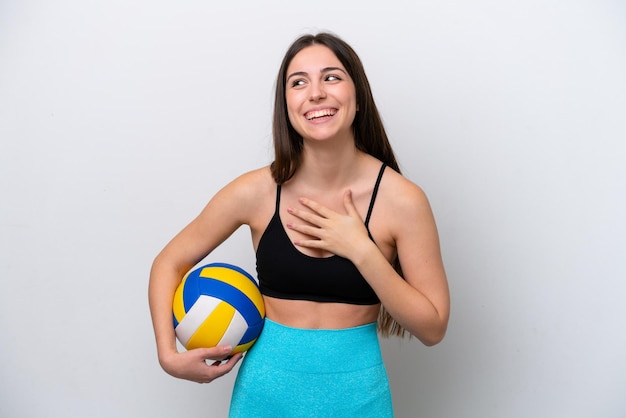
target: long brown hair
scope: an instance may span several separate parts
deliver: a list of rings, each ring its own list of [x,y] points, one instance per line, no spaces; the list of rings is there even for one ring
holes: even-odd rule
[[[305,48],[314,45],[324,45],[332,51],[342,64],[354,82],[358,107],[352,126],[356,148],[375,157],[399,173],[399,167],[374,100],[361,60],[351,46],[334,34],[323,32],[314,35],[310,34],[304,35],[295,40],[288,49],[281,64],[276,82],[273,122],[273,134],[275,159],[271,166],[271,173],[277,184],[282,184],[293,176],[301,163],[303,143],[302,137],[298,134],[289,121],[285,96],[287,71],[289,65],[296,54]],[[377,327],[383,336],[395,335],[404,336],[406,332],[391,316],[382,305]],[[401,275],[400,262],[396,257],[394,266]]]

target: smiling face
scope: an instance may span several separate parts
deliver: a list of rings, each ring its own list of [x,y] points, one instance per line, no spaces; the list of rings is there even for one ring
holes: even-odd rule
[[[344,67],[335,55],[328,47],[321,45],[313,45],[303,49],[294,56],[287,69],[285,96],[289,120],[294,129],[306,140],[315,140],[320,141],[335,138],[354,140],[352,129],[352,124],[357,110],[355,86],[351,78]]]

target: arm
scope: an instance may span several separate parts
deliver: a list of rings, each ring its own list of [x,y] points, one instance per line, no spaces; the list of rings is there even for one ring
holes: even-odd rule
[[[406,189],[395,194],[401,197],[393,209],[394,216],[389,217],[391,231],[404,278],[400,277],[373,242],[369,241],[362,241],[362,247],[356,252],[352,260],[375,291],[383,304],[394,319],[426,345],[438,344],[444,337],[447,328],[450,306],[448,285],[441,256],[438,234],[434,218],[427,198],[421,189],[413,185],[407,185]]]
[[[449,318],[449,291],[440,252],[438,234],[430,206],[422,190],[399,175],[394,175],[388,182],[387,193],[378,198],[385,202],[385,208],[377,206],[377,210],[383,209],[379,218],[386,223],[384,229],[397,253],[402,267],[404,278],[399,275],[375,243],[368,238],[366,229],[352,201],[351,194],[347,192],[344,199],[346,214],[339,214],[308,199],[300,199],[302,204],[316,213],[295,209],[291,213],[314,225],[287,225],[316,239],[298,241],[296,245],[327,250],[351,260],[371,286],[394,319],[426,345],[435,345],[443,339]]]
[[[258,176],[247,174],[237,179],[218,192],[195,219],[170,241],[154,260],[150,274],[149,289],[149,301],[156,341],[159,361],[163,369],[173,376],[203,383],[207,383],[229,372],[241,358],[241,354],[235,355],[223,364],[219,362],[231,352],[231,347],[218,347],[210,349],[197,349],[179,353],[176,346],[176,341],[172,321],[172,302],[174,293],[184,274],[205,257],[232,234],[238,227],[249,222],[249,210],[256,195],[249,192],[255,189],[253,182]],[[205,359],[218,360],[211,365],[206,364]]]

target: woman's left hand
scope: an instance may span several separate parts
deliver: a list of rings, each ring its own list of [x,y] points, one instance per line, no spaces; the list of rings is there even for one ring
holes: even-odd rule
[[[353,203],[351,191],[349,190],[344,193],[344,207],[347,213],[343,214],[334,211],[312,200],[300,197],[299,202],[311,211],[293,208],[288,208],[289,213],[308,223],[308,225],[288,223],[286,227],[314,238],[312,239],[302,239],[294,241],[295,245],[308,248],[324,250],[351,260],[356,255],[363,245],[370,242],[367,230]]]

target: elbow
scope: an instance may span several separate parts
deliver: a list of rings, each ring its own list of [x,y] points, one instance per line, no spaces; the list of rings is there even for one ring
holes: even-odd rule
[[[439,338],[439,336],[431,338],[421,338],[420,340],[425,346],[430,347],[434,346],[440,343],[443,339],[443,335],[441,336]]]
[[[446,334],[447,328],[447,324],[443,324],[443,325],[431,330],[431,331],[420,336],[419,339],[425,346],[431,347],[436,345],[440,343],[444,338]]]
[[[421,336],[420,340],[424,345],[429,347],[434,346],[440,343],[444,338],[446,334],[449,320],[449,310],[447,310],[443,313],[441,313],[435,317],[431,319],[430,326],[426,327],[425,332]]]
[[[426,338],[420,338],[420,340],[425,346],[430,347],[434,346],[440,343],[443,339],[443,335],[441,336]]]

